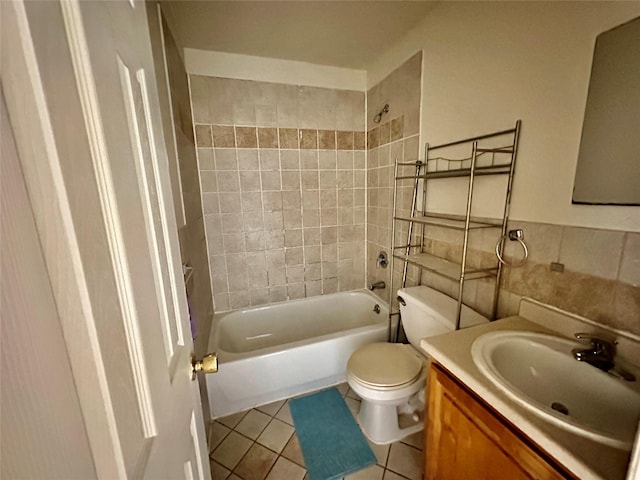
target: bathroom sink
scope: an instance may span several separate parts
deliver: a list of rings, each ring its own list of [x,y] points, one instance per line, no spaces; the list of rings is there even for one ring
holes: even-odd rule
[[[618,449],[630,450],[633,444],[640,414],[640,393],[636,382],[626,382],[583,362],[574,359],[571,349],[586,346],[564,338],[532,332],[512,331],[502,331],[485,334],[477,338],[472,346],[472,357],[479,370],[504,393],[534,414],[560,427]]]

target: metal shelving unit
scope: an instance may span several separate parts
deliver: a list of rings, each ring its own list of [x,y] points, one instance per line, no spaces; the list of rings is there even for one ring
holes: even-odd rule
[[[425,145],[425,161],[399,162],[395,165],[392,228],[391,280],[390,291],[394,295],[394,265],[396,260],[403,262],[401,288],[406,286],[408,264],[419,267],[421,276],[423,270],[458,282],[456,330],[460,328],[460,318],[462,309],[464,285],[466,281],[490,277],[495,279],[492,320],[496,315],[502,266],[496,257],[496,265],[489,268],[470,268],[467,261],[470,231],[484,229],[499,229],[496,238],[502,251],[506,236],[509,210],[521,122],[517,120],[513,128],[484,135],[433,146]],[[488,175],[507,175],[507,181],[502,219],[480,219],[471,217],[475,181],[478,177]],[[459,177],[469,177],[466,193],[466,210],[464,215],[449,215],[430,212],[427,203],[427,193],[430,183],[438,180]],[[425,237],[430,227],[446,228],[462,232],[463,238],[461,256],[457,263],[425,252]],[[413,194],[408,216],[398,215],[398,190],[404,181],[413,181]],[[407,225],[407,240],[400,245],[396,245],[396,233],[399,222]],[[451,151],[458,153],[461,148],[470,153],[462,158],[449,158],[445,155],[455,156]],[[405,174],[406,167],[415,167],[415,173],[411,175]],[[418,196],[422,185],[422,203],[418,211]],[[413,232],[416,225],[420,228],[417,242]],[[394,315],[399,315],[391,309],[390,318]]]

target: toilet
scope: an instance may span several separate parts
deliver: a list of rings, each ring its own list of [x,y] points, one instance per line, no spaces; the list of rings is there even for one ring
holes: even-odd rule
[[[347,365],[347,380],[350,387],[362,399],[358,420],[363,433],[375,444],[388,444],[422,430],[424,421],[426,370],[426,358],[419,348],[419,343],[422,338],[454,331],[457,301],[427,286],[415,286],[398,290],[402,322],[409,344],[379,342],[367,344],[356,349],[349,358]],[[461,327],[487,322],[487,318],[464,306],[461,317]]]

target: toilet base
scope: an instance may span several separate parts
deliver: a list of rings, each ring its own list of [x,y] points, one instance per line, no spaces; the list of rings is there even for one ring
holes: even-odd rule
[[[399,413],[399,405],[375,403],[362,399],[360,410],[358,417],[358,422],[365,436],[372,442],[376,444],[388,444],[402,439],[414,433],[421,431],[424,425],[424,407],[412,413]]]

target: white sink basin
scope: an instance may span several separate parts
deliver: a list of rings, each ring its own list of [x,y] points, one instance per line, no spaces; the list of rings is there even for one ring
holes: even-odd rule
[[[482,335],[472,344],[472,358],[482,373],[507,395],[533,413],[563,428],[619,449],[630,450],[633,444],[640,414],[640,394],[636,382],[628,382],[614,377],[588,364],[574,360],[571,349],[586,346],[563,338],[538,333],[515,331],[501,331]]]

